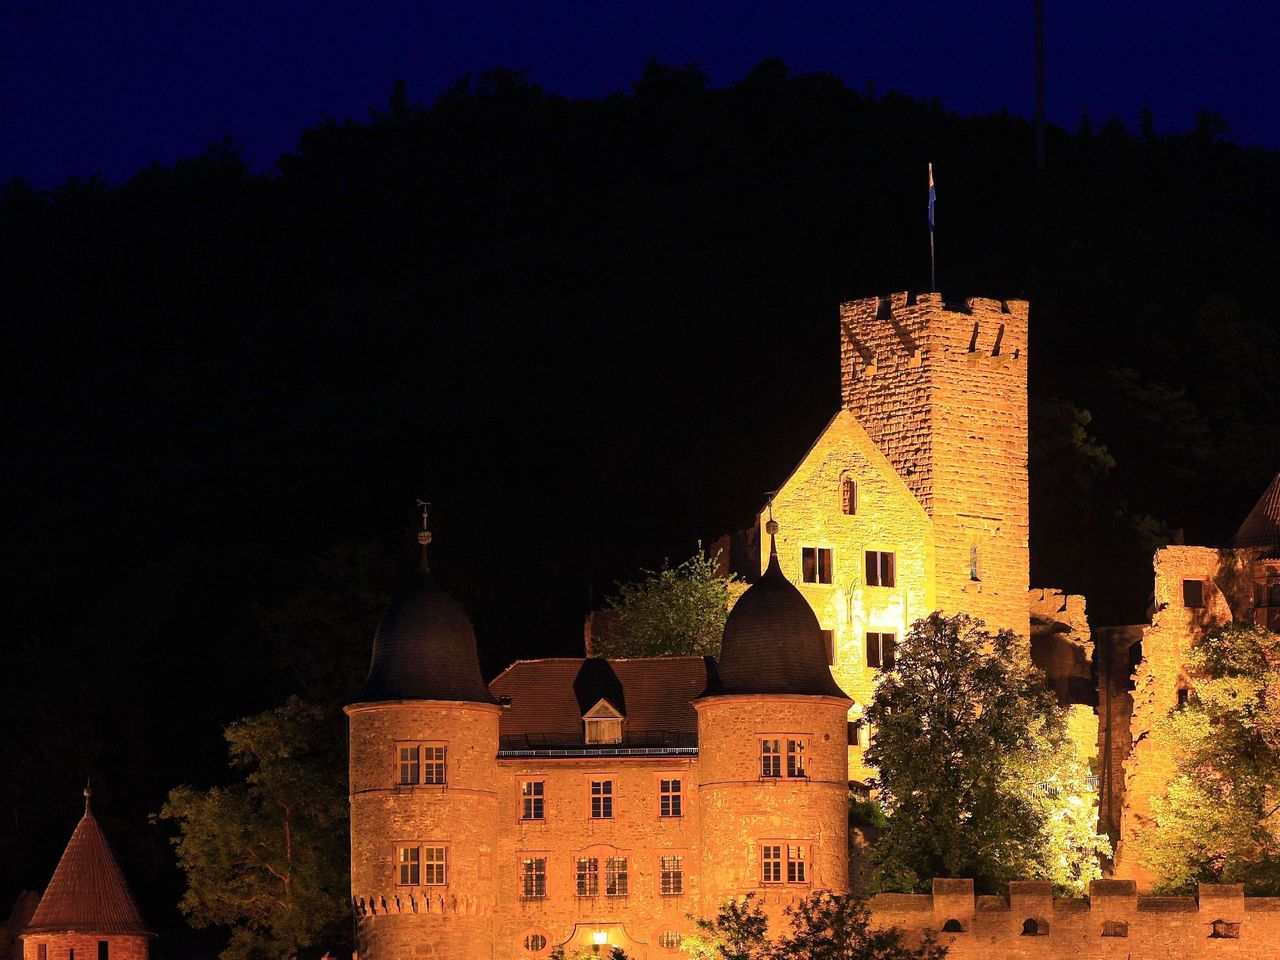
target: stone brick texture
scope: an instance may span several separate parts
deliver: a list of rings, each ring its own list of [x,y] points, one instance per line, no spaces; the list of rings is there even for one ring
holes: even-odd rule
[[[105,940],[108,944],[108,955],[111,960],[149,960],[150,938],[143,936],[98,935],[89,933],[70,932],[51,935],[32,935],[23,938],[23,960],[39,960],[39,946],[45,944],[47,960],[70,960],[74,953],[75,960],[98,960],[99,943]]]
[[[842,406],[852,412],[932,519],[936,558],[935,587],[938,607],[946,613],[965,612],[1028,637],[1027,339],[1028,303],[977,298],[947,305],[938,294],[895,293],[887,297],[851,301],[840,306]],[[978,550],[978,577],[971,578],[971,548]]]

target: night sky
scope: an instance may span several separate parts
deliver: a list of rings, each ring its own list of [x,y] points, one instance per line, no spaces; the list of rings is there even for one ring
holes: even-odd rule
[[[18,174],[40,187],[96,172],[117,183],[153,161],[168,164],[230,134],[259,168],[267,168],[322,116],[363,116],[402,77],[413,96],[429,102],[457,78],[499,66],[527,69],[531,80],[568,97],[594,97],[627,88],[651,54],[666,63],[700,62],[716,86],[738,79],[763,57],[779,56],[798,72],[831,71],[853,86],[939,98],[960,114],[1006,110],[1028,116],[1033,106],[1033,3],[835,3],[671,2],[667,0],[537,3],[491,0],[463,3],[220,2],[107,4],[77,0],[55,3],[14,0],[0,7],[0,179]],[[1218,110],[1241,145],[1280,146],[1280,118],[1275,63],[1280,37],[1280,5],[1252,0],[1148,4],[1047,1],[1048,118],[1072,129],[1086,104],[1096,123],[1117,114],[1133,129],[1140,106],[1150,104],[1158,131],[1188,130],[1199,108]]]

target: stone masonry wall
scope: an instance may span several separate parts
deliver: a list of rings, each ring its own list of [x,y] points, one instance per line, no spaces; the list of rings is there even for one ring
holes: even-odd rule
[[[936,552],[935,584],[939,608],[948,613],[965,612],[1028,636],[1026,597],[1029,577],[1027,463],[1027,303],[976,298],[959,305],[944,305],[939,295],[896,293],[889,296],[841,304],[842,401],[874,441],[932,519]],[[977,548],[977,578],[971,576],[972,549]]]
[[[856,721],[873,696],[878,669],[867,665],[866,632],[892,632],[900,641],[912,622],[934,610],[932,524],[917,501],[850,412],[842,411],[836,415],[773,497],[773,514],[780,527],[776,538],[780,567],[811,604],[823,629],[833,631],[834,651],[833,676],[855,703],[849,718]],[[864,554],[870,549],[895,553],[896,581],[893,587],[867,586]],[[801,552],[806,546],[832,550],[832,584],[804,583]],[[862,736],[860,745],[850,749],[850,777],[865,780],[872,772],[860,762],[868,737]],[[842,499],[842,482],[847,478],[857,483],[856,513],[845,514]],[[761,545],[761,567],[767,564],[770,546],[766,536]],[[768,517],[763,511],[758,520],[761,529]]]
[[[51,935],[31,935],[23,938],[23,960],[39,960],[39,949],[42,944],[47,948],[47,960],[68,960],[73,956],[78,960],[98,960],[98,943],[107,940],[109,960],[149,960],[150,937],[141,936],[125,936],[78,933],[63,933]]]

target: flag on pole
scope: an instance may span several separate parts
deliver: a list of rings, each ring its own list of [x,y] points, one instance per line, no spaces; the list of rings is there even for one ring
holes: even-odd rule
[[[932,166],[932,162],[928,164],[929,180],[928,211],[928,221],[930,232],[933,232],[935,228],[935,189]]]

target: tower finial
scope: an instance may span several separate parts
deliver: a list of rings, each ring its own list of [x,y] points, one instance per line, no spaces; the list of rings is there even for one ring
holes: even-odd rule
[[[429,518],[431,503],[418,498],[416,502],[421,511],[421,529],[418,534],[418,541],[420,545],[420,567],[423,572],[430,572],[429,546],[432,541]]]
[[[90,806],[92,794],[91,783],[91,778],[86,778],[86,785],[83,791],[83,794],[85,798],[85,812],[87,815],[90,811]]]
[[[776,541],[776,534],[779,528],[777,523],[773,516],[773,498],[777,491],[773,491],[766,494],[768,498],[767,502],[768,520],[765,526],[765,532],[770,536],[770,558],[777,558]]]

